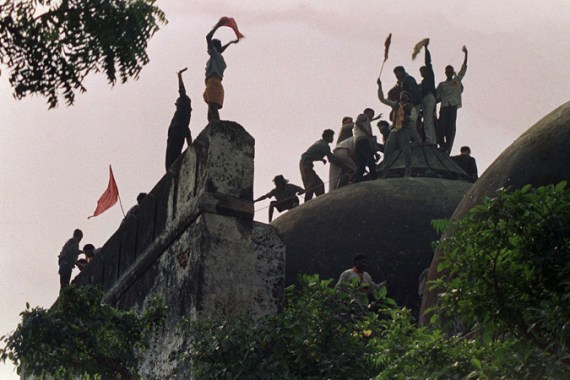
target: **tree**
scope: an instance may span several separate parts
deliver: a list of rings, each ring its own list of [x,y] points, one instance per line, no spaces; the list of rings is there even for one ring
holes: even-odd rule
[[[487,341],[472,337],[448,336],[439,328],[417,327],[409,309],[396,306],[394,301],[386,297],[386,288],[376,292],[374,301],[366,308],[354,300],[359,296],[357,283],[350,293],[339,292],[330,286],[331,280],[322,281],[316,276],[305,276],[300,279],[300,289],[289,288],[286,294],[286,303],[282,311],[276,315],[256,320],[246,317],[191,323],[189,333],[191,340],[189,348],[179,360],[191,361],[194,377],[213,379],[269,379],[278,378],[288,380],[375,378],[381,380],[404,379],[549,379],[552,373],[568,375],[570,371],[553,363],[551,356],[518,340],[509,338]]]
[[[148,341],[147,333],[163,323],[165,316],[165,308],[160,299],[153,299],[141,315],[131,311],[123,311],[102,303],[104,293],[96,288],[70,286],[65,288],[56,302],[50,309],[36,308],[31,309],[26,304],[26,310],[21,313],[22,321],[14,332],[1,338],[5,345],[0,351],[0,361],[11,360],[16,366],[19,373],[33,374],[40,377],[47,375],[56,378],[96,378],[101,375],[105,378],[130,379],[137,378],[138,364],[141,352],[147,347]]]
[[[50,109],[57,105],[60,91],[68,105],[73,104],[76,92],[86,92],[83,81],[90,72],[103,72],[112,86],[119,79],[123,84],[130,78],[137,78],[143,66],[149,62],[146,52],[149,40],[167,21],[162,11],[154,5],[154,0],[0,0],[0,64],[6,65],[10,72],[9,81],[14,90],[14,96],[19,99],[32,94],[46,96]]]
[[[394,379],[570,379],[570,192],[563,183],[533,189],[530,185],[515,191],[501,189],[495,197],[474,208],[460,222],[435,221],[434,225],[447,234],[438,244],[443,258],[439,268],[450,275],[428,285],[442,288],[441,301],[434,311],[435,316],[444,316],[428,327],[418,327],[407,309],[396,306],[386,298],[385,289],[367,309],[359,310],[349,295],[337,292],[314,276],[301,278],[299,291],[288,290],[284,309],[276,315],[257,321],[246,318],[194,323],[191,330],[192,342],[187,354],[198,374],[204,373],[215,379],[265,379],[277,373],[284,379],[334,379],[357,378]]]
[[[448,227],[449,233],[447,238],[441,240],[439,247],[443,253],[443,259],[437,269],[449,271],[449,276],[438,280],[433,284],[441,289],[440,315],[459,318],[461,324],[469,329],[484,331],[486,336],[510,336],[520,339],[570,362],[570,216],[570,191],[566,187],[566,181],[534,189],[528,185],[519,190],[511,191],[502,188],[496,196],[471,210],[464,218]]]

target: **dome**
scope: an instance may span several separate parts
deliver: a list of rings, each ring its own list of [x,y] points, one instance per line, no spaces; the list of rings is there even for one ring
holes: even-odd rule
[[[423,177],[387,178],[363,182],[343,187],[316,198],[282,215],[273,222],[286,246],[286,284],[294,283],[298,275],[304,273],[317,273],[323,278],[337,279],[342,271],[352,266],[352,257],[357,253],[365,253],[370,259],[369,272],[375,282],[387,281],[389,293],[399,304],[409,306],[417,315],[421,301],[418,295],[418,278],[422,271],[429,266],[433,255],[432,242],[439,238],[429,223],[434,219],[449,218],[471,185],[463,181]],[[421,149],[414,149],[414,155],[421,153]]]
[[[459,205],[453,215],[453,219],[459,219],[469,211],[474,206],[481,203],[485,196],[493,197],[497,188],[506,187],[520,188],[527,184],[538,186],[558,183],[563,180],[570,181],[570,102],[567,102],[546,116],[529,129],[501,154],[476,182]],[[422,310],[434,305],[437,299],[434,292],[425,292],[422,306]],[[437,253],[430,267],[428,281],[437,277],[436,269],[439,262],[439,257]]]

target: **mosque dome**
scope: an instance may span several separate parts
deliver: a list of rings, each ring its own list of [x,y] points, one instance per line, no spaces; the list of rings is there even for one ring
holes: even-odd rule
[[[484,197],[492,197],[497,189],[504,187],[521,188],[527,184],[538,186],[558,183],[563,180],[570,181],[570,101],[556,109],[539,121],[522,135],[498,157],[477,181],[466,195],[453,214],[452,219],[460,219],[474,206],[481,203]],[[426,291],[422,305],[422,310],[434,305],[437,299],[435,293]],[[429,269],[428,280],[436,278],[437,274],[436,268],[439,263],[439,256],[437,252]]]
[[[431,147],[415,147],[413,151],[414,161],[413,177],[397,178],[386,178],[349,185],[335,190],[301,205],[272,221],[286,246],[286,284],[294,283],[299,274],[318,274],[323,278],[338,278],[342,271],[352,266],[352,257],[358,253],[364,253],[370,258],[369,272],[375,282],[387,281],[389,293],[399,304],[409,306],[417,316],[421,300],[418,294],[418,277],[429,265],[433,256],[432,243],[439,237],[430,224],[433,219],[449,218],[471,185],[468,181],[418,176],[427,171],[426,155],[440,157],[444,165],[450,165],[452,173],[446,172],[445,177],[457,177],[458,169],[451,159]],[[393,173],[386,165],[386,177],[397,177],[399,169],[395,168]],[[441,169],[438,174],[443,177],[446,171]]]

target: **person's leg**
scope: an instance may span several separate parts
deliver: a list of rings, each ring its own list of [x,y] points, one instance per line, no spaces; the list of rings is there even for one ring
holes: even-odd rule
[[[398,136],[396,136],[400,133],[396,131],[391,133],[390,133],[387,140],[385,145],[384,152],[383,165],[385,166],[387,164],[391,163],[392,157],[394,153],[399,146],[398,140]]]
[[[446,151],[449,156],[451,153],[455,137],[456,129],[457,107],[449,107],[448,124],[446,130]]]
[[[273,216],[275,204],[275,201],[271,201],[273,202],[270,202],[269,211],[269,217],[268,221],[271,223]]]
[[[60,281],[60,291],[64,289],[65,287],[69,285],[71,277],[73,266],[66,262],[62,262],[60,265],[59,269]]]
[[[435,97],[430,93],[423,98],[422,101],[423,116],[424,124],[425,142],[429,144],[436,144],[436,136],[433,118],[435,106]]]
[[[377,178],[376,168],[376,164],[374,158],[374,153],[369,143],[366,148],[367,152],[366,154],[367,158],[367,165],[369,172],[368,180],[369,179],[373,180]]]
[[[314,177],[314,191],[315,196],[319,196],[324,194],[325,190],[324,185],[324,183],[314,170],[313,169]]]
[[[367,162],[366,149],[367,144],[368,146],[368,140],[362,139],[356,142],[355,149],[356,163],[357,167],[354,182],[358,182],[362,181],[366,166]]]
[[[446,141],[445,139],[447,126],[449,118],[449,107],[440,107],[440,115],[439,120],[437,124],[437,137],[439,148],[440,150],[445,151],[446,145]]]
[[[219,111],[220,106],[214,103],[208,103],[208,121],[215,121],[220,120]]]
[[[166,154],[165,165],[167,171],[174,162],[179,156],[181,154],[184,143],[184,138],[180,137],[168,137],[167,144]]]
[[[403,129],[398,133],[398,141],[403,153],[404,157],[405,165],[405,169],[404,176],[409,177],[411,174],[412,152],[411,150],[410,135],[409,130]]]

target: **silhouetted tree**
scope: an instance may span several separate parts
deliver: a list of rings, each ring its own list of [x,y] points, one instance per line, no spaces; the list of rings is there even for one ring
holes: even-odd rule
[[[103,72],[112,86],[119,78],[122,84],[130,78],[137,78],[143,66],[149,61],[146,51],[149,39],[167,22],[164,13],[154,5],[155,0],[0,0],[0,63],[6,66],[10,72],[9,81],[14,90],[14,96],[19,99],[31,94],[46,96],[50,109],[58,105],[58,95],[62,93],[67,105],[73,104],[76,91],[84,92],[83,80],[91,72]]]

